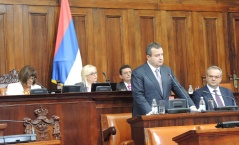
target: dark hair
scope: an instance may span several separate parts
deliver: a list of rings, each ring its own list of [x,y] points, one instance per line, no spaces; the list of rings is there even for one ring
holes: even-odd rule
[[[163,47],[159,44],[155,42],[151,42],[153,43],[148,44],[146,48],[146,55],[147,55],[151,56],[152,54],[151,48],[152,49],[153,48],[158,49]]]
[[[128,65],[122,65],[124,66],[120,67],[119,72],[121,76],[122,74],[122,70],[126,68],[130,68],[130,69],[132,68]]]
[[[33,82],[33,86],[36,82],[37,76],[37,74],[33,67],[29,65],[25,66],[20,70],[18,77],[19,81],[23,84],[27,84],[27,79],[28,81],[29,77],[34,77],[35,78]]]

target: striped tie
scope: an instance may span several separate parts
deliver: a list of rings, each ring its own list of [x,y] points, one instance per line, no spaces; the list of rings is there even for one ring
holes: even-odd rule
[[[215,98],[218,105],[218,107],[222,107],[223,105],[222,101],[218,94],[217,95],[217,90],[213,90],[213,91],[215,94]]]
[[[160,71],[161,70],[157,69],[155,71],[157,78],[160,88],[160,89],[163,95],[162,81]]]

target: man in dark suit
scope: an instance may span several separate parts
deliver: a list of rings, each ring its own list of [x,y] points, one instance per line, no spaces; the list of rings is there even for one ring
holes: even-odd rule
[[[153,112],[151,107],[152,101],[153,99],[160,100],[165,100],[165,106],[167,110],[168,106],[169,96],[171,96],[171,91],[172,91],[180,98],[187,99],[191,110],[196,111],[196,107],[195,107],[193,102],[188,95],[184,88],[180,85],[175,77],[173,72],[171,68],[168,67],[163,65],[164,58],[163,55],[163,50],[160,44],[153,42],[147,46],[146,51],[147,62],[141,66],[133,70],[131,79],[133,99],[134,99],[133,104],[133,116],[142,115],[149,115]]]
[[[119,91],[131,91],[131,77],[132,71],[130,66],[128,65],[124,65],[120,68],[119,72],[120,74],[119,76],[122,80],[122,82],[117,83],[116,90]]]
[[[232,91],[226,88],[222,87],[219,86],[222,79],[222,69],[216,66],[212,66],[208,68],[207,71],[206,77],[207,85],[195,91],[194,92],[192,98],[197,108],[199,108],[200,97],[203,97],[205,102],[206,108],[208,111],[208,101],[209,99],[213,99],[214,101],[214,107],[230,106],[234,106],[236,102],[234,102],[235,99],[233,95]]]

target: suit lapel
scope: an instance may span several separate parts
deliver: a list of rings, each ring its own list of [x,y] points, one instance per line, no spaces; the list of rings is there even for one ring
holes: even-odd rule
[[[222,97],[224,102],[225,106],[228,106],[229,105],[228,98],[225,96],[227,96],[225,90],[223,88],[219,87],[221,94]]]
[[[152,82],[156,88],[162,98],[163,98],[163,96],[159,86],[159,83],[156,78],[154,74],[146,62],[145,67],[145,73]]]

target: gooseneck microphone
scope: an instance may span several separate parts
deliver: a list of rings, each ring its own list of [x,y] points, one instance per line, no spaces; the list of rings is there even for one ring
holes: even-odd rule
[[[235,107],[238,107],[234,98],[233,97],[220,95],[218,93],[218,96],[220,96],[232,99]],[[207,92],[208,91],[203,91],[203,93],[205,93],[215,95],[215,93]],[[215,102],[214,98],[213,99]]]
[[[112,91],[112,87],[110,81],[106,75],[104,71],[103,74],[106,80],[106,84],[107,82],[111,88],[111,92]]]
[[[104,78],[105,76],[106,82],[108,82],[109,84],[110,81],[107,77],[105,73],[106,72],[103,72]]]
[[[174,79],[171,74],[168,74],[171,79],[172,79],[175,84],[179,89],[185,98],[186,99],[187,107],[188,109],[189,107],[188,98],[186,94],[185,96],[185,94],[182,90],[180,86],[178,85]]]
[[[43,88],[44,89],[46,89],[42,84],[37,81],[36,84],[37,84]]]

